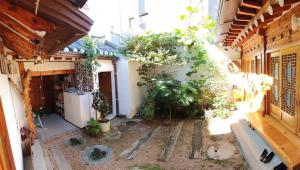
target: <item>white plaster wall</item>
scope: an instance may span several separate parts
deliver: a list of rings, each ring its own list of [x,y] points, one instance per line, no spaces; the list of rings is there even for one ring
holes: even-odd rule
[[[74,62],[46,62],[42,64],[36,64],[35,66],[34,62],[24,62],[24,64],[25,70],[30,69],[32,71],[41,71],[58,70],[67,70],[74,69],[74,66],[75,68]]]
[[[3,106],[6,122],[9,136],[15,165],[17,170],[22,170],[23,168],[23,161],[21,145],[21,138],[19,129],[16,116],[13,99],[11,94],[13,89],[12,88],[9,83],[8,78],[6,75],[1,75],[0,73],[0,94]]]
[[[117,62],[118,80],[119,107],[119,110],[120,114],[125,115],[129,118],[130,118],[137,114],[142,103],[145,95],[145,90],[141,87],[137,86],[137,81],[138,83],[140,79],[137,71],[138,67],[138,65],[136,62],[128,61],[124,58],[122,57],[121,56]]]
[[[140,78],[138,74],[137,70],[139,66],[138,63],[129,61],[128,63],[129,71],[129,84],[131,91],[131,100],[130,113],[130,117],[134,116],[138,111],[143,101],[143,99],[145,96],[145,90],[141,87],[137,86],[137,84],[140,80]]]
[[[127,60],[122,57],[120,57],[117,62],[117,66],[118,88],[119,108],[119,113],[122,115],[126,115],[127,117],[131,117],[131,111],[130,107],[131,103],[131,89],[129,83],[129,73],[128,69],[129,69]]]

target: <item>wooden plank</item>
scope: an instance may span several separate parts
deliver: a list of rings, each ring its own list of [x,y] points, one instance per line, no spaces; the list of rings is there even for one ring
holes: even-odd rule
[[[32,77],[37,76],[42,76],[55,75],[70,74],[74,74],[75,72],[75,70],[71,69],[73,70],[58,70],[42,71],[32,71],[31,75]]]
[[[254,127],[256,131],[257,132],[261,135],[270,146],[273,150],[284,162],[288,167],[290,169],[296,169],[300,168],[300,139],[298,138],[290,132],[278,122],[274,120],[269,116],[267,115],[264,117],[258,113],[254,112],[249,114],[248,115],[249,122],[251,123],[252,127]]]
[[[0,0],[0,12],[1,12],[6,15],[10,16],[10,17],[15,19],[15,20],[20,22],[31,29],[40,31],[53,32],[55,28],[53,24],[52,24],[40,17],[32,13],[17,5],[18,6],[13,6],[10,4],[5,0]]]
[[[133,143],[130,148],[129,148],[125,150],[121,153],[121,157],[125,158],[126,159],[131,160],[136,156],[138,152],[147,141],[149,141],[149,140],[153,135],[154,134],[160,129],[160,126],[157,127],[153,128],[152,128],[149,130],[148,131],[143,137]]]
[[[176,126],[170,135],[168,140],[164,148],[161,152],[159,158],[160,161],[169,161],[176,146],[177,140],[181,131],[183,125],[183,121],[180,121]]]
[[[192,140],[192,148],[189,158],[192,159],[200,159],[201,155],[202,136],[202,121],[200,120],[195,120],[194,125]]]

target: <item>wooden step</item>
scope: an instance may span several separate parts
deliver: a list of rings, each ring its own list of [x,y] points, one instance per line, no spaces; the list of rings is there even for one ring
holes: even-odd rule
[[[255,112],[253,113],[249,113],[248,116],[249,121],[251,124],[251,126],[255,128],[255,129],[263,138],[270,146],[275,153],[279,156],[288,167],[290,169],[300,169],[300,139],[290,132],[277,121],[267,115],[265,117],[261,116],[261,114]]]

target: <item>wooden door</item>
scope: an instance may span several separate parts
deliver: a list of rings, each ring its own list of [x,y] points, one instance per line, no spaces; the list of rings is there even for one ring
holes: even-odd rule
[[[41,77],[32,77],[31,81],[30,82],[30,101],[32,106],[32,110],[36,112],[37,112],[43,109],[44,103],[44,99],[42,93],[42,82],[40,78]]]
[[[54,76],[43,76],[42,81],[42,88],[44,100],[44,110],[47,110],[49,112],[53,112],[55,111],[54,107],[55,109],[55,85]]]
[[[99,87],[101,92],[105,95],[109,102],[112,109],[112,89],[111,76],[111,72],[100,72],[99,74],[98,72],[99,83]],[[112,111],[111,112],[112,114]]]
[[[299,77],[300,70],[299,53],[299,47],[293,47],[291,48],[285,49],[277,52],[271,53],[270,73],[273,78],[273,84],[271,89],[270,112],[271,115],[292,132],[295,133],[297,132],[298,121],[299,99],[299,84],[300,78],[296,78]]]
[[[293,132],[296,132],[297,124],[298,113],[297,111],[299,108],[296,103],[298,103],[299,99],[295,97],[297,97],[299,93],[298,89],[296,85],[297,83],[299,88],[299,78],[297,78],[297,76],[299,77],[299,52],[298,54],[296,53],[300,50],[297,46],[292,48],[286,49],[281,51],[281,68],[282,66],[281,73],[282,76],[281,81],[281,117],[283,124]]]
[[[270,93],[270,115],[277,119],[277,120],[281,120],[281,108],[280,110],[281,104],[280,95],[281,75],[280,58],[281,60],[280,52],[275,52],[270,54],[271,59],[269,65],[270,63],[270,71],[269,69],[270,76],[274,77],[273,78],[273,82]]]
[[[14,160],[13,159],[11,147],[7,129],[5,116],[4,113],[1,100],[0,98],[0,129],[1,127],[0,134],[0,169],[3,170],[14,170],[15,168]]]
[[[55,92],[54,85],[54,81],[53,76],[45,76],[41,77],[37,76],[38,77],[32,77],[31,81],[30,82],[30,99],[33,111],[37,112],[42,110],[45,111],[54,111],[55,102],[54,93]]]

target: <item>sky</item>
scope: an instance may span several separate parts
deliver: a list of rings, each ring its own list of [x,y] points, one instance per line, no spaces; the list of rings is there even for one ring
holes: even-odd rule
[[[87,4],[89,9],[88,11],[84,11],[94,22],[91,30],[89,34],[99,36],[111,34],[110,33],[112,29],[116,33],[123,33],[128,31],[128,20],[130,17],[134,17],[136,22],[140,23],[140,19],[138,15],[138,0],[88,0]],[[146,9],[149,14],[146,18],[147,18],[147,28],[153,32],[162,32],[171,31],[177,28],[181,28],[186,25],[178,17],[186,12],[186,6],[190,4],[190,0],[146,0]],[[192,0],[192,4],[198,4],[200,0]]]

